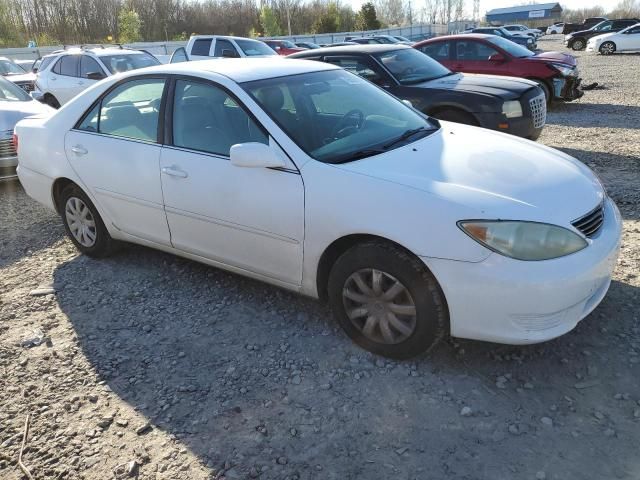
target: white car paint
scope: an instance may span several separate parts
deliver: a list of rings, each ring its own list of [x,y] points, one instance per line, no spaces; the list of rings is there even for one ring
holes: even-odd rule
[[[197,152],[143,142],[131,142],[73,130],[75,123],[103,92],[132,73],[96,84],[49,119],[25,119],[15,128],[21,143],[19,177],[28,194],[54,211],[53,183],[63,177],[77,183],[93,201],[113,238],[146,245],[259,279],[314,297],[318,296],[317,275],[321,255],[334,241],[352,234],[375,235],[400,244],[422,260],[442,286],[450,313],[450,328],[453,336],[517,344],[544,341],[569,331],[601,301],[608,288],[619,249],[622,218],[595,176],[585,165],[563,153],[530,141],[465,125],[443,122],[440,130],[420,140],[364,159],[342,164],[326,164],[313,159],[294,143],[239,84],[247,81],[335,69],[331,64],[298,60],[275,63],[270,59],[223,59],[206,62],[188,62],[148,69],[145,74],[180,74],[210,80],[231,91],[270,135],[270,155],[282,160],[283,169],[237,167],[233,162],[210,162]],[[602,203],[606,206],[605,222],[596,237],[586,239],[588,247],[565,257],[533,262],[515,260],[491,251],[462,232],[456,222],[466,219],[508,219],[549,223],[576,231],[570,223]],[[76,146],[89,152],[74,159]]]
[[[268,46],[259,40],[242,37],[214,35],[195,35],[190,37],[185,49],[188,56],[189,60],[205,60],[213,58],[222,58],[222,50],[229,50],[235,54],[238,58],[255,57],[263,57],[267,56],[274,57],[278,57],[278,54]],[[255,48],[263,50],[264,54],[257,54],[251,51],[249,56],[242,46],[253,45]],[[194,51],[194,47],[197,42],[206,45],[205,52],[200,45]]]
[[[36,87],[44,96],[51,95],[57,100],[60,105],[63,105],[83,91],[99,81],[79,76],[66,75],[55,72],[56,64],[61,60],[57,58],[43,68],[39,69],[35,77]],[[140,55],[146,53],[141,51],[123,48],[106,47],[104,48],[72,48],[54,53],[53,55],[61,58],[67,56],[90,57],[95,63],[96,72],[101,73],[106,77],[113,75],[105,62],[105,57],[116,55],[121,56],[127,56]]]
[[[596,36],[588,40],[586,50],[587,51],[599,52],[601,45],[606,42],[612,42],[615,46],[615,52],[625,52],[640,51],[640,23],[620,31]]]
[[[546,33],[547,35],[554,34],[561,34],[563,31],[564,27],[564,23],[558,23],[547,27]]]

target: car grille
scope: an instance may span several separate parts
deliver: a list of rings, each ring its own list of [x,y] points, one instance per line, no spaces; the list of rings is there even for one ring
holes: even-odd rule
[[[593,236],[600,230],[604,222],[604,204],[600,204],[599,206],[585,215],[573,221],[572,225],[587,237],[591,238]]]
[[[546,107],[546,99],[544,93],[534,98],[529,101],[534,128],[541,128],[545,125],[546,121],[546,116],[547,112]]]
[[[16,156],[16,151],[13,146],[11,138],[7,139],[0,140],[0,158],[8,158]]]

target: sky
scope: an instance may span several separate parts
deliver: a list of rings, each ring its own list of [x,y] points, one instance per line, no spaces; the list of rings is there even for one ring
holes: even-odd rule
[[[574,9],[588,8],[599,5],[603,7],[605,11],[613,9],[619,2],[619,0],[568,0],[564,1],[558,1],[563,8]],[[521,0],[480,0],[480,11],[482,16],[489,10],[496,8],[502,8],[520,5],[529,2]],[[361,5],[368,0],[350,0],[354,10],[359,10]],[[424,1],[420,0],[411,0],[414,10],[419,10]],[[472,10],[472,0],[465,0],[467,12]],[[550,3],[554,0],[541,0],[535,3]]]

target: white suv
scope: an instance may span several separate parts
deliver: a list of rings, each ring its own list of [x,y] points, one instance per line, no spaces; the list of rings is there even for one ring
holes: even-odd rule
[[[84,90],[103,78],[122,72],[161,64],[155,57],[144,51],[115,47],[108,47],[86,48],[79,47],[66,50],[58,51],[44,57],[37,74],[36,87],[42,94],[41,101],[57,109]]]
[[[189,60],[203,60],[218,57],[240,58],[247,57],[254,57],[275,56],[278,54],[262,41],[242,37],[211,35],[197,35],[190,38],[185,48]]]

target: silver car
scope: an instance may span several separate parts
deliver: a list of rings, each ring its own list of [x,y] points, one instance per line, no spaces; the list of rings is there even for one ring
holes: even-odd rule
[[[26,117],[38,114],[50,114],[56,111],[54,109],[35,100],[20,87],[0,76],[0,180],[16,178],[15,170],[18,163],[17,153],[12,140],[14,126],[17,122]]]

